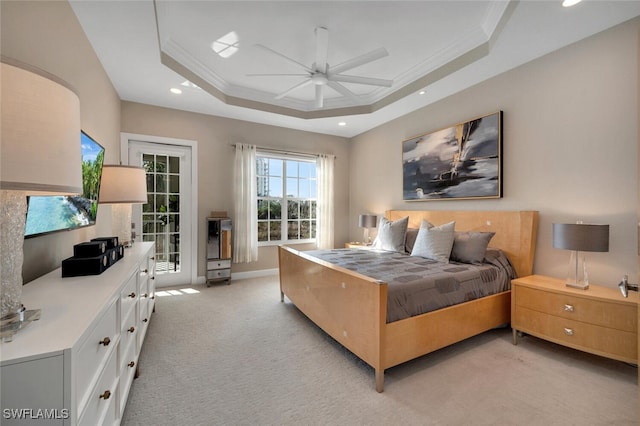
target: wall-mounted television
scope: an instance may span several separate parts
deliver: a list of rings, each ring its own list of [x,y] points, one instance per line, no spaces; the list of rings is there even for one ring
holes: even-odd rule
[[[82,157],[82,164],[77,166],[82,168],[83,194],[76,196],[28,196],[28,201],[25,231],[25,238],[34,237],[54,232],[75,229],[82,227],[94,225],[97,217],[98,198],[104,157],[104,148],[85,132],[81,130],[80,142]],[[76,165],[69,165],[69,167],[76,167]]]

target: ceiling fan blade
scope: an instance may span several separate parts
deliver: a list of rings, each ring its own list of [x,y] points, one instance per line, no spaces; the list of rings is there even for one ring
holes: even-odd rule
[[[263,76],[261,77],[268,76],[286,76],[305,77],[309,77],[309,74],[266,74],[261,74],[257,73],[259,74],[246,74],[244,75],[250,77]]]
[[[381,47],[357,57],[353,58],[335,66],[330,69],[330,73],[337,74],[381,58],[388,56],[388,52],[385,48]]]
[[[308,72],[313,74],[313,70],[312,70],[305,65],[276,51],[268,47],[261,44],[256,44],[255,46],[259,48],[272,54],[276,55],[297,66],[302,68]]]
[[[329,78],[334,81],[353,83],[378,86],[391,87],[393,83],[393,80],[365,77],[347,75],[337,74],[338,75],[332,74]]]
[[[324,85],[316,85],[315,88],[315,107],[318,108],[322,108],[323,106],[323,98],[324,100],[323,93],[323,89]]]
[[[348,98],[357,103],[360,103],[361,101],[359,97],[351,91],[339,83],[334,81],[328,81],[327,85],[342,95]]]
[[[281,99],[287,96],[292,92],[298,89],[306,86],[312,84],[312,83],[311,79],[307,79],[297,84],[290,88],[286,91],[276,96],[275,99]]]
[[[328,30],[323,27],[318,27],[315,29],[316,39],[316,46],[315,67],[317,71],[322,73],[326,73],[327,66],[328,48]]]

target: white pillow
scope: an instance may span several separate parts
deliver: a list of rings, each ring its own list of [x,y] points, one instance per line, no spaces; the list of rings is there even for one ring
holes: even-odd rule
[[[428,221],[423,221],[420,228],[412,251],[410,256],[417,256],[448,263],[451,253],[453,247],[455,222],[452,222],[438,226],[432,226]]]
[[[379,225],[378,233],[373,243],[373,248],[390,251],[405,252],[405,239],[408,222],[408,216],[393,222],[384,217],[381,218]]]

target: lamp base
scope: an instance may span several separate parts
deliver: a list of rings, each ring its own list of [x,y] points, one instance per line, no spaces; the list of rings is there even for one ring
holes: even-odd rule
[[[24,305],[20,305],[19,309],[15,312],[6,315],[0,319],[0,340],[3,342],[10,342],[13,340],[13,336],[21,329],[27,326],[33,321],[39,320],[41,315],[41,309],[27,310]]]
[[[589,283],[584,283],[576,282],[578,283],[570,282],[566,282],[566,286],[569,287],[583,290],[587,290],[589,287]]]

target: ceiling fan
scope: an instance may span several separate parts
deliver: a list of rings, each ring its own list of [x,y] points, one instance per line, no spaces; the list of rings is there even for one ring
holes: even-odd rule
[[[322,108],[324,101],[324,87],[328,86],[340,94],[358,103],[360,102],[359,97],[345,86],[341,82],[387,87],[391,87],[393,80],[347,75],[341,73],[387,56],[389,52],[384,48],[379,48],[331,67],[327,64],[329,31],[323,27],[317,27],[315,31],[316,41],[315,62],[309,67],[274,50],[261,44],[254,45],[263,50],[280,57],[304,70],[305,74],[246,74],[250,76],[283,76],[306,77],[303,81],[295,85],[284,92],[277,95],[274,99],[282,99],[296,90],[311,85],[315,85],[315,108]]]

